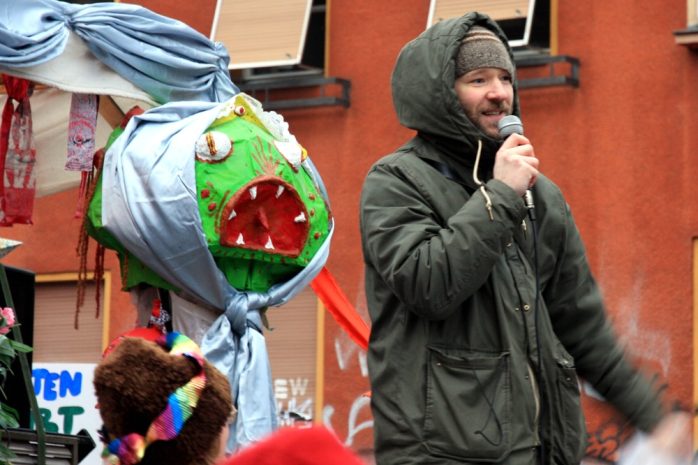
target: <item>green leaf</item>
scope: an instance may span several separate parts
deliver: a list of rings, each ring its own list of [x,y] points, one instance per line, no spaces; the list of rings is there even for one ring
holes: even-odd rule
[[[9,405],[0,402],[0,412],[5,412],[15,417],[16,418],[18,418],[18,411],[13,407]]]
[[[2,339],[0,339],[0,356],[9,356],[13,358],[15,357],[16,353],[13,347],[10,340],[3,336],[2,335]]]
[[[17,341],[11,340],[10,343],[13,348],[18,352],[27,353],[32,351],[33,350],[31,346],[21,343]]]
[[[5,428],[19,428],[19,423],[17,419],[17,411],[10,407],[5,404],[0,403],[0,427]]]

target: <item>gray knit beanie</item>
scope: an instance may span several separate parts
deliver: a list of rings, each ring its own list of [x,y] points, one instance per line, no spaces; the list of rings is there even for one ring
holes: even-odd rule
[[[480,26],[474,26],[468,32],[462,40],[456,59],[456,76],[457,78],[472,70],[483,68],[499,68],[505,70],[514,75],[514,68],[507,49],[502,41],[490,30]]]

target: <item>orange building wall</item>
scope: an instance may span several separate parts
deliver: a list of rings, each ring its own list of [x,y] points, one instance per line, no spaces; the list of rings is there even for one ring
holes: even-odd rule
[[[76,250],[82,220],[74,217],[79,192],[76,188],[56,194],[36,199],[33,214],[33,225],[16,225],[10,228],[4,228],[0,233],[2,237],[21,240],[23,244],[3,259],[3,265],[14,266],[30,270],[38,274],[77,273],[79,266],[79,260]],[[129,294],[120,291],[121,284],[118,261],[114,252],[108,251],[105,255],[105,270],[110,271],[112,275],[111,286],[111,302],[109,302],[109,340],[135,325],[135,311],[131,304]],[[96,306],[93,300],[86,300],[80,312],[79,321],[95,316]],[[95,242],[91,240],[88,259],[88,271],[94,270]]]
[[[580,58],[580,88],[560,87],[521,91],[522,118],[544,172],[564,190],[588,249],[590,262],[605,296],[612,319],[630,354],[665,386],[668,394],[686,408],[692,406],[692,239],[698,235],[698,214],[693,204],[698,195],[695,179],[698,172],[698,88],[698,54],[674,43],[673,31],[686,27],[686,1],[589,0],[584,2],[558,2],[558,52]],[[392,67],[402,45],[425,28],[429,1],[329,0],[328,5],[328,75],[351,79],[351,108],[334,107],[287,110],[283,114],[317,166],[328,189],[337,226],[328,266],[359,311],[365,314],[358,221],[359,193],[364,176],[372,162],[403,143],[412,133],[398,125],[392,107],[389,84]],[[345,337],[330,316],[326,316],[324,416],[343,441],[360,451],[373,445],[369,410],[364,393],[369,389],[361,352]],[[26,244],[8,257],[6,263],[44,271],[74,271],[78,265],[74,253],[78,224],[72,217],[76,194],[72,191],[37,200],[34,227],[19,226],[2,232],[4,236],[21,238]],[[602,403],[587,396],[584,401],[589,414],[591,456],[611,458],[624,431],[623,422]],[[119,291],[118,268],[112,253],[106,265],[114,270],[114,307],[128,307],[127,297]],[[132,311],[112,312],[112,335],[132,323]],[[206,29],[196,11],[188,10],[183,19]],[[165,0],[142,0],[153,9],[167,8]],[[174,16],[185,10],[161,10]]]
[[[689,409],[692,403],[692,335],[691,242],[698,232],[694,181],[697,170],[698,128],[694,116],[698,110],[698,54],[674,43],[673,31],[686,27],[686,1],[636,3],[632,0],[558,2],[558,52],[581,59],[580,88],[562,87],[523,90],[520,94],[523,122],[541,160],[541,170],[561,186],[573,210],[589,252],[590,262],[604,293],[611,318],[631,356],[645,367],[650,377],[656,375],[670,396]],[[329,75],[347,78],[352,81],[352,102],[349,110],[291,111],[284,113],[300,140],[307,145],[329,189],[338,225],[328,266],[360,310],[364,306],[358,228],[358,198],[363,177],[372,162],[401,144],[411,133],[398,126],[392,107],[389,85],[390,73],[400,47],[426,27],[428,1],[389,2],[333,0],[330,6],[329,45]],[[336,340],[343,340],[335,325],[328,320],[325,403],[336,408],[332,424],[342,437],[350,437],[357,448],[370,446],[370,428],[352,435],[364,416],[352,421],[351,409],[367,385],[356,362],[342,369],[334,355]],[[585,395],[584,403],[589,413],[590,455],[600,458],[612,458],[617,446],[616,440],[629,432],[622,421],[603,403]]]

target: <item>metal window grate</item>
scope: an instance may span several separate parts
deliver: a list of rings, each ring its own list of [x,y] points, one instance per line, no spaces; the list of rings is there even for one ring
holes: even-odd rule
[[[46,465],[77,465],[95,446],[95,442],[84,429],[76,435],[46,433]],[[37,463],[37,451],[38,447],[36,431],[27,429],[7,429],[4,433],[3,441],[17,457],[11,460],[12,465],[28,465]]]

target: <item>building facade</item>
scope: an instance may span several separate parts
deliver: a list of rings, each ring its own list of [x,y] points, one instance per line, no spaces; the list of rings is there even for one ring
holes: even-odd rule
[[[574,2],[551,0],[547,4],[548,41],[541,55],[571,57],[565,62],[534,66],[541,50],[521,52],[520,76],[534,80],[552,73],[571,78],[556,85],[533,85],[520,91],[522,121],[541,161],[541,171],[559,185],[566,195],[586,245],[592,268],[602,289],[612,321],[629,354],[648,372],[676,404],[693,412],[695,406],[694,319],[698,281],[698,182],[698,50],[677,39],[696,24],[696,6],[690,1],[626,0]],[[321,12],[320,35],[307,33],[304,46],[323,45],[313,52],[323,82],[310,88],[283,86],[272,89],[273,97],[302,100],[279,110],[320,171],[329,193],[336,229],[327,266],[359,313],[367,319],[358,222],[359,193],[366,172],[374,161],[395,149],[413,134],[398,125],[391,102],[390,73],[401,46],[424,30],[434,7],[429,0],[329,0],[314,3],[314,12]],[[279,332],[294,325],[288,340],[279,342],[284,375],[275,377],[275,391],[289,422],[318,420],[332,427],[343,441],[371,461],[372,433],[365,355],[317,304],[312,293],[306,293],[302,320],[269,311],[270,322]],[[79,264],[75,251],[81,221],[74,218],[77,187],[36,199],[33,225],[8,228],[1,235],[23,241],[24,245],[5,259],[5,264],[35,271],[42,292],[59,282],[73,287]],[[589,459],[616,461],[618,447],[630,432],[623,419],[586,387],[583,402],[588,415]],[[135,316],[129,295],[120,291],[119,265],[113,253],[106,253],[107,278],[97,339],[103,343],[133,325]],[[219,31],[244,21],[244,14],[220,23],[222,5],[213,0],[186,3],[144,0],[138,2],[160,13],[177,18],[209,36],[217,17]],[[310,77],[302,65],[274,65],[274,82]],[[264,81],[246,69],[232,72],[243,88],[264,87]],[[295,367],[292,349],[303,345],[305,367]],[[312,104],[323,89],[335,99],[323,105]],[[80,316],[81,322],[95,314],[89,299]]]

